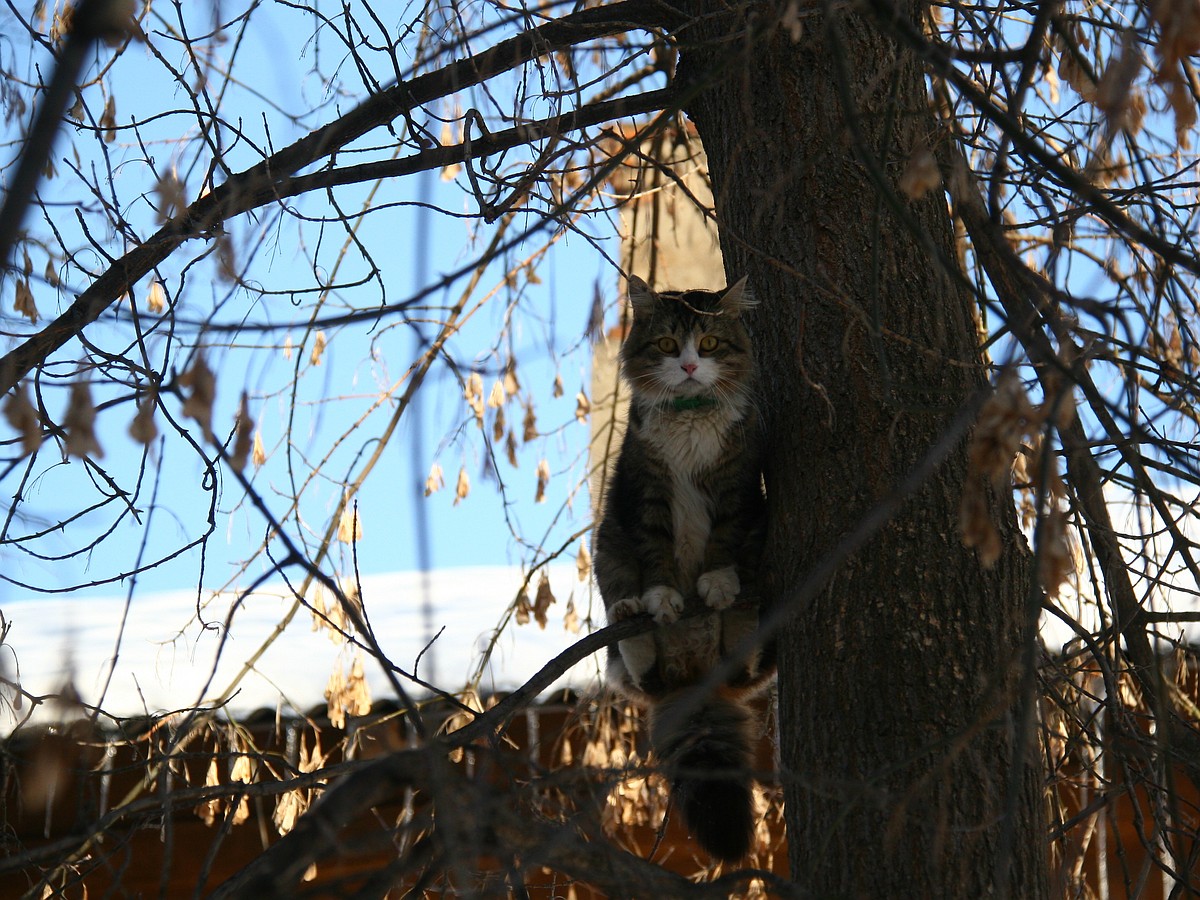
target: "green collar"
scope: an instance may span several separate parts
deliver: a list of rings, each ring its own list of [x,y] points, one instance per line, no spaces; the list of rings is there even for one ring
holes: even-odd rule
[[[665,401],[661,404],[660,408],[664,410],[672,410],[676,412],[690,411],[702,408],[715,406],[719,403],[715,398],[706,396],[696,396],[694,397],[680,397],[669,401]]]

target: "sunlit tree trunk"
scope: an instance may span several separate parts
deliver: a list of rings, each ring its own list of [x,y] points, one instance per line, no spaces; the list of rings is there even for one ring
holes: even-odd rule
[[[679,82],[708,153],[729,278],[748,273],[761,304],[755,317],[769,445],[765,467],[771,510],[767,579],[775,599],[795,606],[782,638],[779,681],[784,779],[793,879],[813,896],[913,898],[1046,897],[1048,888],[1038,744],[1020,678],[1023,625],[1028,619],[1031,568],[1009,503],[991,510],[1006,550],[991,570],[960,539],[958,517],[966,470],[967,433],[959,424],[985,384],[970,294],[957,279],[952,223],[940,188],[914,200],[897,186],[913,154],[936,139],[922,71],[877,30],[873,18],[838,13],[770,24],[787,5],[752,5],[752,19],[712,15],[714,4],[697,3],[695,12],[711,14],[685,33]],[[921,461],[943,446],[937,467],[867,542],[839,564],[814,597],[798,592],[816,568],[846,547],[867,514],[896,493]]]

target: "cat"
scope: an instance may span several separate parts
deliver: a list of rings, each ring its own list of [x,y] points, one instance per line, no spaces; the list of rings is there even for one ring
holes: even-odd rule
[[[595,538],[594,572],[610,624],[646,611],[660,627],[608,648],[607,678],[618,690],[647,704],[650,711],[650,741],[670,780],[672,794],[697,842],[712,856],[733,863],[748,854],[754,831],[752,780],[755,717],[747,701],[767,686],[773,674],[773,647],[759,647],[716,691],[698,697],[695,688],[721,659],[757,629],[758,580],[766,512],[761,476],[761,426],[755,400],[756,368],[743,314],[755,304],[745,278],[720,293],[703,290],[653,292],[641,279],[631,275],[627,286],[634,319],[621,351],[621,373],[632,390],[627,425]],[[707,613],[680,619],[682,612],[703,608]]]

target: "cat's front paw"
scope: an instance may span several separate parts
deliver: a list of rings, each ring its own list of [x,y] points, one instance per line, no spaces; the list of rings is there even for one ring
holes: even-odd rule
[[[651,613],[657,622],[661,624],[668,624],[676,621],[684,609],[684,601],[682,596],[679,592],[668,586],[657,586],[649,589],[642,596],[641,601],[646,611]]]
[[[607,608],[606,613],[608,623],[613,624],[638,615],[646,611],[641,599],[636,597],[629,597],[617,601]]]
[[[736,601],[740,588],[740,582],[734,567],[730,566],[724,568],[710,571],[702,574],[697,581],[697,591],[708,607],[717,610],[723,610],[728,608]]]

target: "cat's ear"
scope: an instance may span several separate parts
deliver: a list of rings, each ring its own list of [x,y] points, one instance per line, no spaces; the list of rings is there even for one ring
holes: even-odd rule
[[[646,282],[636,275],[631,274],[628,279],[627,291],[635,316],[649,313],[655,301],[655,295]]]
[[[748,285],[748,276],[744,276],[740,280],[726,290],[719,302],[721,310],[735,318],[756,305],[757,301]]]

